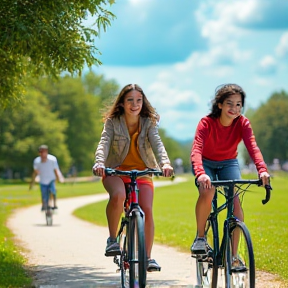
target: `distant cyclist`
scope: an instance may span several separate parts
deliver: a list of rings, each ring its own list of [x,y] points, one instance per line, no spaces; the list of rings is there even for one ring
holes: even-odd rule
[[[33,166],[34,170],[32,175],[32,179],[30,185],[30,189],[31,189],[35,181],[36,176],[38,175],[39,179],[42,198],[42,206],[41,210],[44,211],[45,209],[45,201],[46,195],[51,194],[48,192],[51,192],[53,196],[53,205],[52,209],[57,209],[56,200],[56,191],[55,182],[56,178],[60,183],[64,181],[63,177],[59,169],[58,163],[56,157],[48,153],[48,145],[42,145],[38,148],[39,156],[34,159]]]
[[[123,209],[123,204],[126,195],[124,183],[131,180],[126,177],[122,177],[104,176],[104,167],[116,168],[120,170],[130,170],[134,169],[141,170],[148,168],[162,169],[163,175],[167,177],[173,175],[173,169],[164,146],[158,132],[158,127],[159,116],[149,102],[141,88],[135,84],[129,84],[124,87],[119,94],[114,103],[105,116],[105,122],[100,141],[95,154],[95,164],[93,167],[93,171],[96,175],[103,176],[103,184],[110,196],[106,211],[110,236],[107,240],[107,245],[105,253],[106,256],[112,256],[116,254],[120,254],[120,247],[116,239],[116,235],[119,222]],[[151,259],[151,252],[154,236],[154,223],[152,210],[154,186],[150,176],[137,178],[138,189],[140,189],[139,198],[139,203],[145,214],[145,226],[146,248],[148,260],[147,271],[160,270],[160,267],[154,259]]]

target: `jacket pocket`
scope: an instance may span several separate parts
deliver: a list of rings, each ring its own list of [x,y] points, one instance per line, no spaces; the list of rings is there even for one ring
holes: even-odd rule
[[[119,135],[114,135],[113,141],[112,143],[113,153],[118,154],[116,155],[121,155],[123,152],[128,142],[128,140],[125,136]]]

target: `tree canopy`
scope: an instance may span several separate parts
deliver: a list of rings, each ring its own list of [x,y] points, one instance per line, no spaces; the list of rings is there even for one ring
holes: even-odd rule
[[[114,0],[96,0],[82,1],[72,0],[68,1],[58,0],[20,0],[16,1],[2,0],[0,7],[0,57],[1,61],[0,70],[0,105],[6,107],[10,102],[19,100],[24,93],[24,84],[26,76],[40,76],[45,74],[51,76],[57,77],[61,72],[66,71],[72,74],[81,72],[86,64],[89,68],[94,64],[101,64],[96,56],[100,53],[94,45],[94,39],[99,35],[101,28],[105,31],[115,16],[106,8],[108,4],[113,4]],[[88,26],[84,24],[88,17],[94,21],[94,25]]]
[[[288,107],[288,93],[284,91],[273,93],[270,98],[257,109],[254,111],[248,111],[250,121],[256,138],[257,143],[264,157],[266,163],[272,163],[274,158],[278,158],[282,162],[287,161],[288,157],[288,113],[287,115]],[[246,163],[251,161],[249,155],[245,152],[244,157]]]
[[[19,173],[23,175],[32,170],[33,159],[38,155],[38,147],[42,144],[47,144],[51,153],[56,153],[63,170],[69,167],[71,160],[70,154],[66,142],[66,137],[64,133],[67,128],[67,120],[59,120],[57,113],[52,113],[49,109],[49,103],[47,98],[37,91],[29,89],[29,97],[16,109],[7,109],[0,112],[0,162],[0,171],[4,172],[8,170]]]

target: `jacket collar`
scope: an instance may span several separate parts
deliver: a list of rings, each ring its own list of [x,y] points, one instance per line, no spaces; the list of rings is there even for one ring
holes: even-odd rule
[[[128,137],[129,139],[130,137],[129,132],[127,127],[124,114],[123,113],[120,117],[120,124],[121,128],[124,133],[124,135]],[[146,118],[144,118],[140,116],[140,133],[144,130],[143,127],[144,127]]]

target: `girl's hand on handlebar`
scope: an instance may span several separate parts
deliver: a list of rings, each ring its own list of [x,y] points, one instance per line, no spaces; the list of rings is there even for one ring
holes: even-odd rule
[[[269,182],[270,175],[266,172],[261,172],[259,176],[262,181],[262,186],[269,185],[270,183],[269,184],[270,180]]]
[[[100,164],[97,164],[97,163],[93,166],[92,170],[94,175],[99,176],[101,177],[105,175],[105,166]]]
[[[173,175],[174,174],[173,169],[173,167],[169,164],[164,164],[162,168],[164,178],[165,177],[169,177]]]
[[[206,174],[203,174],[199,176],[197,180],[198,184],[199,182],[199,187],[203,188],[204,189],[210,189],[212,188],[211,181],[210,177]]]

